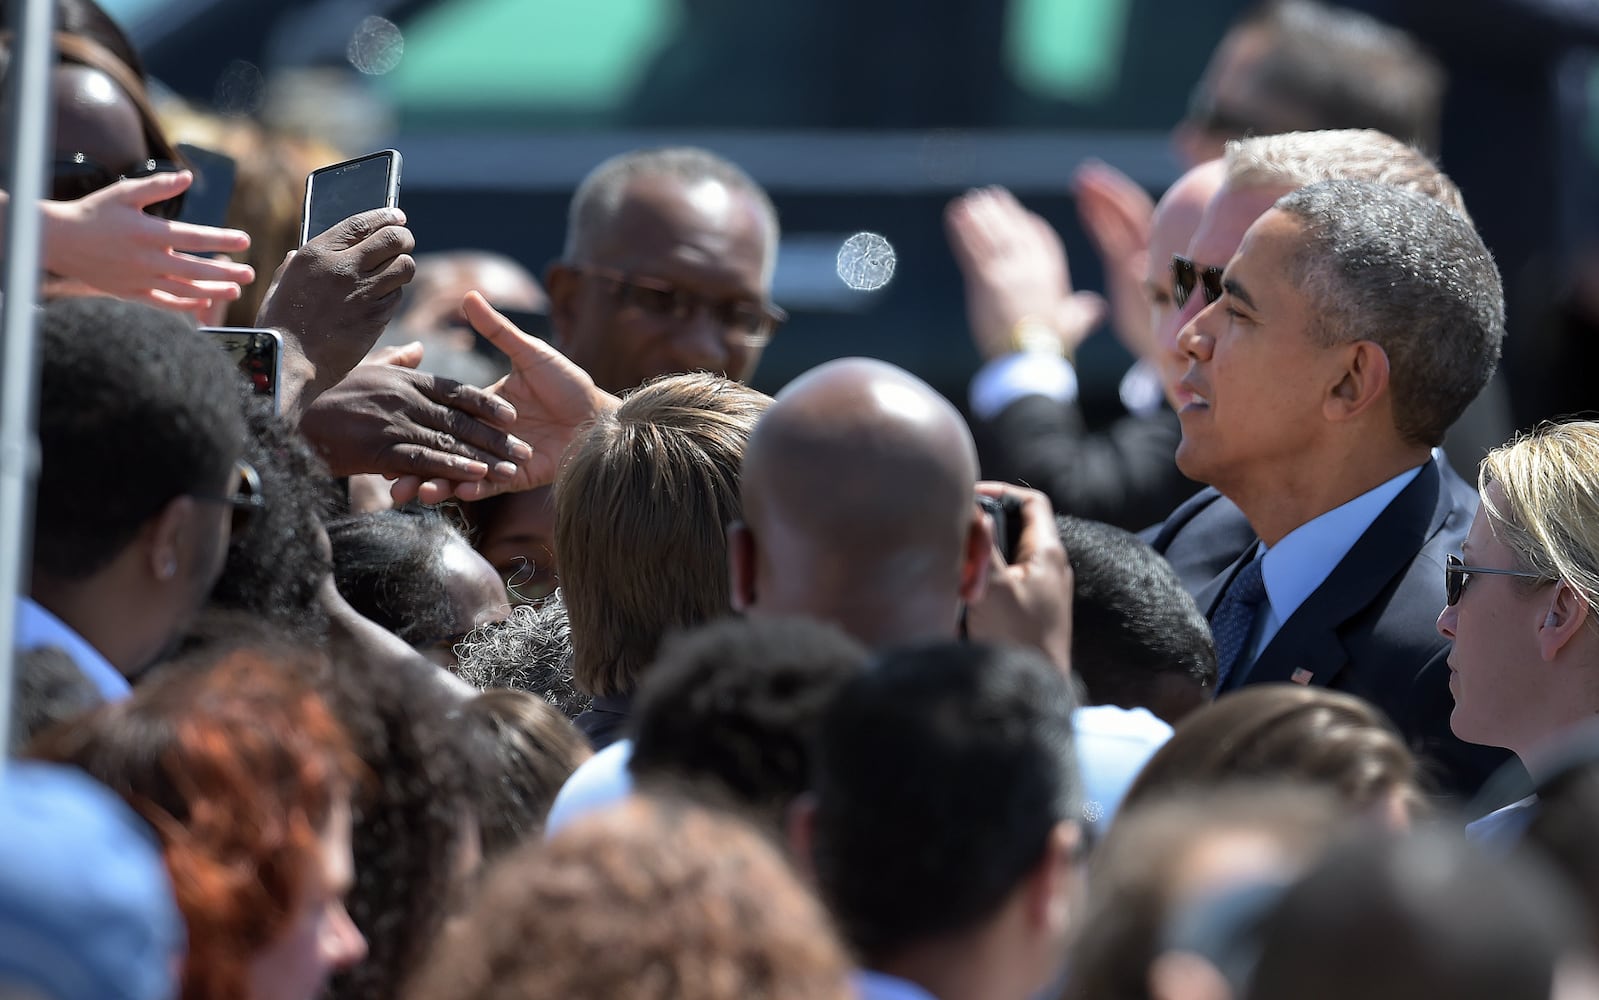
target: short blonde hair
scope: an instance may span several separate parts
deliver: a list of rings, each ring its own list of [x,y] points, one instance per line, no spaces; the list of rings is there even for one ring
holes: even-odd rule
[[[1231,140],[1224,146],[1225,184],[1232,188],[1283,187],[1297,189],[1328,180],[1349,180],[1385,184],[1426,196],[1445,205],[1470,221],[1460,190],[1427,156],[1414,147],[1375,129],[1341,129],[1295,132]]]
[[[1584,420],[1545,424],[1491,451],[1481,464],[1479,478],[1483,505],[1493,522],[1496,536],[1514,551],[1523,569],[1568,583],[1599,611],[1599,421]],[[1486,490],[1489,483],[1497,483],[1504,494],[1504,504],[1496,503]]]

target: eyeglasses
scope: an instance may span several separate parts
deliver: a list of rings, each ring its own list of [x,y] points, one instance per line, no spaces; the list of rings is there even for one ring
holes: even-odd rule
[[[605,268],[575,267],[578,273],[609,285],[611,298],[620,305],[634,307],[654,319],[686,322],[703,308],[727,334],[751,346],[763,346],[788,318],[787,312],[776,306],[746,299],[711,300],[664,281],[634,276]]]
[[[121,170],[112,169],[81,152],[77,152],[66,158],[56,160],[53,165],[53,178],[51,199],[57,201],[71,201],[79,199],[111,185],[122,179],[141,178],[164,172],[174,172],[184,169],[182,165],[168,160],[146,159]],[[175,219],[182,208],[183,194],[149,206],[146,210],[150,214],[169,219]]]
[[[1548,581],[1549,577],[1539,573],[1466,565],[1458,556],[1446,555],[1446,606],[1455,606],[1465,591],[1471,575],[1476,574],[1505,576]]]
[[[1221,297],[1224,267],[1208,267],[1201,270],[1193,260],[1181,255],[1173,254],[1171,268],[1173,275],[1173,297],[1179,309],[1185,306],[1197,283],[1202,283],[1206,304],[1214,303]]]
[[[247,533],[255,518],[267,506],[260,478],[252,464],[242,458],[234,463],[235,488],[231,494],[224,496],[195,493],[188,494],[196,500],[232,506],[230,529],[232,537],[237,538]]]

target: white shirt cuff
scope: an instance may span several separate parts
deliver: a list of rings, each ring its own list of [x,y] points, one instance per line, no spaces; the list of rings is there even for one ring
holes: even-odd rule
[[[983,420],[991,420],[1020,398],[1031,395],[1042,395],[1062,403],[1073,403],[1078,397],[1078,383],[1074,368],[1065,358],[1045,353],[1021,352],[996,358],[984,364],[972,379],[969,395],[970,408],[974,416]]]

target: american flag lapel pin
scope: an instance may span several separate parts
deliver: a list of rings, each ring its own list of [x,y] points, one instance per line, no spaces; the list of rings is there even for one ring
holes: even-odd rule
[[[1291,682],[1302,685],[1309,685],[1314,676],[1313,672],[1304,668],[1296,668],[1291,675]]]

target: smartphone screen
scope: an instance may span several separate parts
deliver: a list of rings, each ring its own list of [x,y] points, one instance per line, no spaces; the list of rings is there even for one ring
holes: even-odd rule
[[[221,227],[225,224],[235,185],[236,167],[234,160],[215,151],[188,144],[178,144],[177,149],[194,173],[194,181],[186,193],[176,220],[211,227]]]
[[[201,328],[201,332],[211,336],[232,357],[243,376],[248,380],[256,394],[271,397],[275,413],[279,405],[279,379],[282,351],[281,335],[274,330],[247,328],[208,328]]]
[[[397,205],[401,157],[396,150],[385,150],[314,171],[308,176],[301,245],[353,216],[374,209]]]

